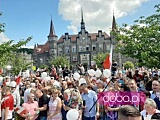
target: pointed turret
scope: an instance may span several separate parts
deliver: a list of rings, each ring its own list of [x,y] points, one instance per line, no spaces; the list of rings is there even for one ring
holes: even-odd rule
[[[37,47],[35,42],[34,49]]]
[[[114,15],[114,11],[113,13],[113,17],[112,26],[112,31],[116,31],[117,30],[115,17]]]
[[[83,11],[81,6],[81,29],[85,29],[85,24],[83,18]]]
[[[50,32],[48,36],[48,37],[52,37],[56,36],[54,29],[53,22],[52,21],[52,17],[51,19],[50,28]]]

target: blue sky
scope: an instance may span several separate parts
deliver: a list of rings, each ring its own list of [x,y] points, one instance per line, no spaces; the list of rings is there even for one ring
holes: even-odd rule
[[[56,34],[59,38],[67,32],[70,34],[75,34],[79,31],[80,25],[81,15],[80,10],[82,5],[84,16],[84,20],[86,24],[86,29],[89,32],[97,32],[98,30],[102,30],[108,33],[111,26],[113,10],[117,21],[118,25],[122,25],[122,23],[133,24],[133,21],[142,16],[147,16],[152,14],[155,12],[154,5],[159,4],[160,0],[111,0],[96,0],[0,0],[0,12],[4,13],[0,18],[0,23],[4,23],[6,24],[4,33],[0,35],[0,42],[8,40],[8,39],[15,40],[15,43],[21,39],[25,39],[30,36],[33,36],[33,39],[26,46],[34,46],[34,43],[43,44],[47,41],[47,37],[49,33],[50,22],[51,20],[51,15],[53,21],[54,27]]]

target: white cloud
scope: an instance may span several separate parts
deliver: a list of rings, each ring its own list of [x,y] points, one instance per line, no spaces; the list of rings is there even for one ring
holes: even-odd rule
[[[110,30],[112,23],[112,19],[113,11],[114,9],[114,14],[116,18],[120,18],[131,13],[134,13],[139,6],[141,6],[142,3],[147,1],[149,0],[59,0],[59,14],[62,15],[63,19],[66,20],[70,21],[71,23],[67,28],[73,32],[73,33],[77,33],[78,30],[80,26],[81,16],[81,7],[82,5],[84,19],[86,26],[86,30],[88,30],[90,32],[97,32],[98,30],[102,30],[107,32]]]
[[[6,42],[9,41],[9,38],[6,36],[5,35],[2,31],[0,34],[0,43]]]

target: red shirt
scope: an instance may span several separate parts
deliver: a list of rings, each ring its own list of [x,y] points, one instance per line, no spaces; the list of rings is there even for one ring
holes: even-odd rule
[[[2,101],[1,108],[4,109],[7,107],[9,107],[9,110],[13,110],[14,104],[14,99],[12,95],[10,94],[9,94],[3,98]]]

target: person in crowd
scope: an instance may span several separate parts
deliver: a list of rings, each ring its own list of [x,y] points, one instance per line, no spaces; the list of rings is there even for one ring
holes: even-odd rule
[[[47,112],[48,108],[47,110],[48,107],[49,99],[46,94],[44,94],[41,90],[37,89],[35,91],[35,95],[38,99],[38,108],[35,109],[35,111],[39,111],[38,118],[38,120],[47,120]]]
[[[68,106],[71,94],[71,90],[67,89],[63,92],[62,103],[62,111],[61,109],[62,113],[62,117],[63,116],[62,120],[67,120],[66,115],[68,111],[67,108],[66,110],[64,106]]]
[[[12,95],[11,96],[11,92],[10,87],[6,86],[2,88],[2,92],[4,97],[3,98],[1,101],[2,116],[2,120],[12,120],[13,116],[12,117],[14,105],[14,99]]]
[[[128,86],[131,92],[138,92],[139,90],[138,86],[137,85],[135,80],[133,79],[132,79],[128,81]]]
[[[117,62],[114,60],[113,59],[112,66],[112,75],[115,76],[113,75],[117,74],[118,66]]]
[[[38,108],[38,102],[34,100],[35,97],[33,93],[29,93],[27,97],[28,97],[28,101],[27,102],[22,104],[22,107],[24,107],[26,111],[27,112],[23,115],[21,115],[25,118],[27,119],[25,120],[35,120],[38,116],[38,112],[40,111],[35,111],[36,108]]]
[[[77,65],[77,66],[80,71],[80,75],[84,75],[85,71],[84,66],[81,64]]]
[[[79,111],[79,119],[77,120],[81,120],[82,110],[82,100],[79,90],[75,89],[74,89],[70,91],[72,92],[71,93],[70,98],[67,105],[63,104],[63,109],[64,107],[65,111],[69,111],[71,109],[77,109],[75,110]]]
[[[20,106],[21,99],[20,96],[19,87],[15,81],[12,81],[6,86],[10,87],[12,96],[13,96],[14,100],[14,108],[18,106]],[[14,110],[12,116],[13,114],[13,118],[17,117],[14,115],[16,115],[15,112]]]
[[[144,80],[141,80],[140,83],[139,90],[141,91],[145,91],[146,89]]]
[[[93,90],[89,90],[87,84],[83,83],[80,85],[80,88],[83,93],[81,94],[83,102],[86,104],[84,106],[84,103],[82,107],[83,109],[83,120],[95,120],[97,115],[98,118],[99,116],[99,106],[98,102],[96,105],[94,105],[97,99],[97,95]]]
[[[57,70],[58,76],[62,76],[63,71],[61,66],[60,64]]]
[[[126,76],[127,77],[131,79],[133,79],[132,71],[128,70],[130,71],[127,71]]]
[[[58,94],[61,92],[57,89],[55,88],[51,90],[52,94],[52,97],[51,97],[48,105],[49,107],[48,113],[47,120],[62,120],[61,108],[62,106],[61,100],[58,96]]]
[[[64,66],[63,71],[63,78],[64,78],[69,75],[70,72],[67,66]]]
[[[153,99],[156,103],[159,111],[160,109],[160,81],[158,80],[154,80],[152,83],[152,87],[153,91],[150,91],[151,95],[151,99]]]
[[[133,76],[134,81],[135,80],[138,85],[139,85],[140,80],[143,80],[143,77],[140,73],[139,75],[139,70],[137,69],[136,68],[135,73]]]
[[[20,106],[20,97],[19,88],[17,88],[17,83],[14,81],[10,81],[12,82],[8,85],[11,89],[11,93],[14,99],[14,107],[19,106]],[[17,91],[17,89],[18,89],[18,90]]]
[[[124,105],[120,107],[119,106],[118,115],[118,120],[142,120],[142,117],[139,111],[136,107],[128,105]]]
[[[29,88],[28,88],[24,91],[24,95],[23,99],[24,97],[24,102],[27,102],[28,101],[28,97],[27,97],[30,92],[35,90],[35,86],[32,86],[32,84],[29,84]]]
[[[148,120],[151,119],[152,115],[156,113],[160,113],[160,111],[156,109],[157,107],[157,106],[154,100],[153,99],[147,98],[144,104],[144,109],[145,110],[141,111],[141,115],[143,116],[144,120]]]
[[[151,120],[160,120],[160,113],[156,113],[152,115]]]
[[[51,75],[50,76],[55,78],[53,79],[57,79],[58,75],[57,74],[57,70],[55,66],[53,64],[51,70]]]

